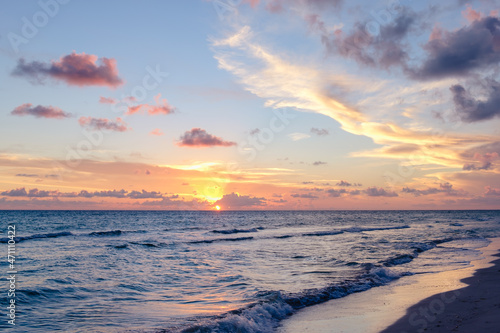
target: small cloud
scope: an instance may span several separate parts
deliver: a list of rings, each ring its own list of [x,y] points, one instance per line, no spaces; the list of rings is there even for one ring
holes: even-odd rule
[[[259,133],[260,131],[260,129],[258,128],[256,128],[252,130],[248,133],[251,135],[254,135]]]
[[[151,171],[147,169],[146,169],[145,173],[146,175],[150,175],[151,173]]]
[[[297,141],[305,139],[310,138],[310,135],[304,133],[300,133],[296,132],[294,133],[288,134],[288,137],[293,141]]]
[[[4,191],[0,193],[0,195],[14,197],[23,197],[27,196],[27,192],[26,192],[25,188],[18,188],[20,189],[15,189],[8,191]]]
[[[354,186],[354,187],[358,186],[362,186],[362,184],[356,183],[350,183],[346,181],[342,180],[335,185],[343,187],[349,187]]]
[[[103,97],[101,96],[99,100],[99,103],[106,104],[116,104],[117,102],[117,100],[112,98]]]
[[[12,73],[13,76],[26,77],[40,83],[47,77],[65,82],[69,85],[84,86],[107,86],[111,88],[116,88],[125,82],[119,77],[115,59],[109,58],[99,58],[95,55],[88,55],[84,53],[78,54],[74,52],[72,53],[50,63],[51,64],[35,61],[27,63],[23,58],[19,59],[16,67]]]
[[[486,162],[482,165],[478,166],[474,164],[466,164],[463,166],[463,170],[468,171],[472,171],[487,170],[491,169],[492,165],[492,163],[490,162]]]
[[[199,148],[204,147],[209,147],[220,146],[227,147],[236,145],[236,142],[226,141],[221,138],[215,136],[208,133],[203,129],[199,128],[194,128],[189,131],[186,131],[180,138],[177,145],[183,147],[195,147]]]
[[[189,183],[183,182],[185,183],[180,184],[183,186],[189,186]]]
[[[163,198],[163,196],[160,192],[152,191],[150,192],[143,190],[141,192],[137,191],[133,190],[135,191],[132,191],[126,195],[128,198],[135,199],[146,199],[159,198]]]
[[[14,176],[19,177],[33,178],[37,178],[40,176],[36,174],[26,174],[22,173],[24,174],[17,174]]]
[[[370,187],[365,190],[364,191],[365,194],[372,197],[396,197],[399,195],[395,192],[387,191],[384,189],[382,188]]]
[[[104,118],[82,117],[79,120],[79,124],[83,127],[85,127],[91,130],[107,130],[120,132],[124,132],[129,130],[126,123],[120,118],[118,118],[114,121]]]
[[[234,192],[230,194],[225,194],[221,199],[215,202],[215,205],[221,205],[224,209],[239,208],[247,207],[262,206],[266,206],[266,199],[264,198],[253,197],[245,195],[240,195]]]
[[[306,193],[308,194],[291,194],[291,197],[296,198],[313,199],[311,200],[318,199],[318,196],[314,195],[310,193]]]
[[[157,128],[155,129],[148,134],[155,136],[161,136],[165,134],[159,129]]]
[[[462,15],[470,22],[477,21],[481,19],[482,18],[482,14],[479,12],[473,9],[471,9],[473,8],[469,5],[468,4],[466,10],[462,11]]]
[[[488,196],[496,196],[500,197],[500,189],[492,188],[488,186],[484,189],[486,190],[485,195]]]
[[[484,100],[471,95],[461,84],[453,85],[450,89],[453,95],[453,101],[457,112],[462,121],[469,123],[491,119],[495,117],[500,117],[500,95],[498,92],[500,89],[500,83],[492,79],[486,79],[482,83],[485,87],[487,98]]]
[[[161,99],[161,94],[158,94],[155,98],[156,105],[146,104],[141,104],[134,106],[129,106],[126,115],[130,115],[138,113],[144,114],[145,113],[149,115],[165,115],[169,114],[174,113],[176,109],[168,103],[166,99]]]
[[[71,114],[64,111],[56,107],[50,106],[43,106],[39,105],[34,107],[29,103],[27,103],[17,107],[12,111],[11,110],[11,115],[20,116],[25,116],[29,115],[38,118],[43,118],[62,119],[71,117]]]
[[[325,165],[328,163],[326,162],[321,161],[317,161],[313,163],[313,166]]]
[[[327,129],[311,128],[310,132],[319,136],[324,136],[329,135],[329,131]]]

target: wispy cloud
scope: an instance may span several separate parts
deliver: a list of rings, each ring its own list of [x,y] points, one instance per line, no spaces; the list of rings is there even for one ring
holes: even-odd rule
[[[294,132],[296,133],[292,133],[288,134],[288,137],[293,141],[297,141],[305,139],[310,138],[310,135],[304,133]]]

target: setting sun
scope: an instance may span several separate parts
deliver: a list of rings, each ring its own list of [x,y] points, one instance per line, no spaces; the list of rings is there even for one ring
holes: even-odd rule
[[[221,207],[217,205],[216,207],[215,207],[218,212],[221,208]]]

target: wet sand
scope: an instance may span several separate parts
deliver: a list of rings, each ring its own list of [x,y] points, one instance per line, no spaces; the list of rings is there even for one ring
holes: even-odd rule
[[[481,249],[485,259],[473,261],[473,267],[433,274],[424,274],[405,277],[388,285],[371,289],[367,291],[324,303],[301,310],[283,322],[277,332],[284,333],[310,332],[318,333],[346,332],[350,333],[361,332],[365,333],[376,332],[493,332],[500,332],[500,251],[500,238],[494,238],[488,247]]]

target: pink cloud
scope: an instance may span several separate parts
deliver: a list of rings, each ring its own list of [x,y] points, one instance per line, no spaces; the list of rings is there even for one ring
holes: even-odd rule
[[[129,106],[126,115],[131,115],[137,113],[146,113],[150,115],[157,115],[175,113],[175,107],[169,105],[166,99],[161,99],[161,94],[158,94],[155,98],[156,105],[146,104],[141,104],[134,106]]]
[[[442,38],[444,33],[442,29],[439,25],[435,25],[433,28],[433,29],[429,38],[430,41],[435,40],[443,39]]]
[[[489,186],[488,186],[484,189],[486,190],[485,195],[488,196],[496,196],[500,197],[500,189],[492,188]]]
[[[98,58],[98,56],[84,53],[78,54],[74,52],[48,64],[41,62],[35,61],[28,63],[23,58],[19,59],[18,63],[12,74],[13,76],[27,77],[39,82],[42,82],[44,78],[49,77],[53,79],[64,81],[69,85],[84,86],[107,86],[111,88],[116,88],[125,82],[119,77],[115,59],[111,58]]]
[[[472,9],[470,5],[468,5],[466,9],[467,10],[462,11],[462,15],[470,22],[476,21],[481,19],[482,15],[481,13]]]
[[[12,111],[11,110],[11,115],[21,116],[25,116],[29,115],[34,116],[38,118],[47,118],[60,119],[67,118],[71,117],[71,114],[64,111],[56,107],[50,106],[43,106],[39,105],[34,107],[29,103],[27,103],[17,107]]]
[[[159,136],[161,136],[165,134],[159,129],[158,128],[154,129],[154,130],[150,132],[150,135]]]
[[[260,2],[260,0],[245,0],[245,2],[250,4],[251,6],[255,8]]]
[[[120,118],[118,118],[114,121],[104,118],[82,117],[79,119],[79,123],[82,127],[86,127],[92,130],[108,130],[112,131],[123,132],[129,130],[126,123]]]
[[[215,136],[208,133],[204,130],[200,128],[194,128],[189,131],[187,131],[181,136],[179,141],[177,144],[178,146],[195,147],[205,147],[222,146],[227,147],[236,145],[235,142],[226,141],[220,138]]]
[[[112,98],[103,97],[101,96],[99,100],[99,103],[106,104],[116,104],[117,102],[118,101]]]

